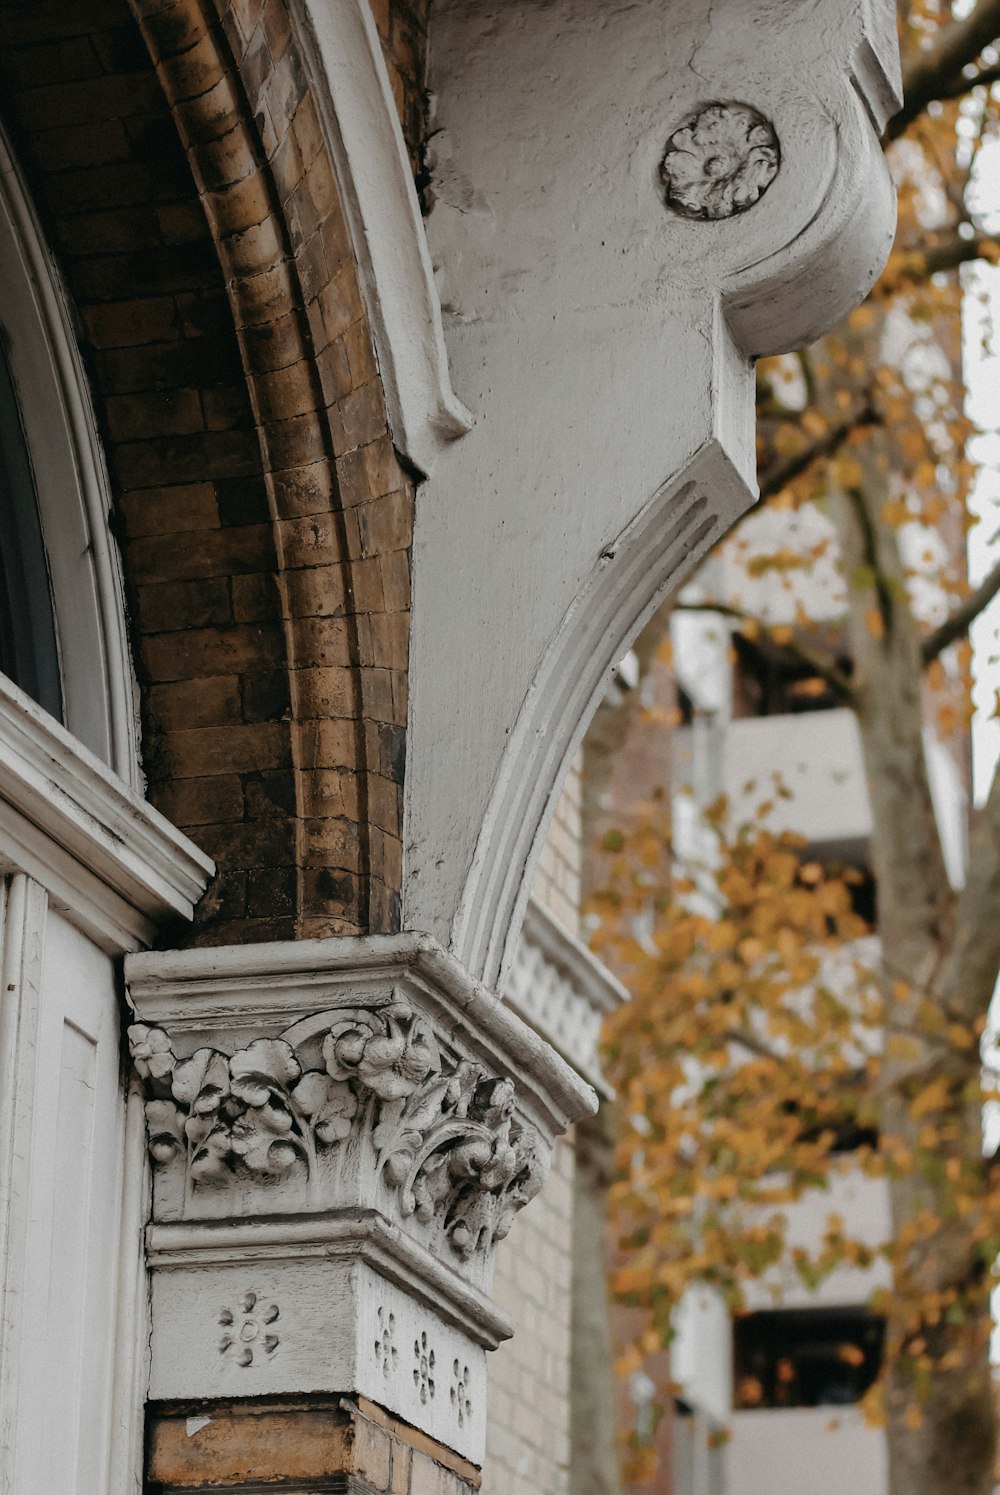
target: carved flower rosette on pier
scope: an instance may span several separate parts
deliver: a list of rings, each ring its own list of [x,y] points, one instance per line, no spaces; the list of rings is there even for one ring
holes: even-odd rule
[[[306,1018],[276,1037],[258,1037],[229,1054],[214,1046],[201,1046],[179,1058],[173,1037],[161,1027],[138,1022],[128,1030],[133,1063],[144,1089],[149,1150],[154,1164],[154,1218],[162,1222],[373,1208],[394,1219],[437,1254],[459,1266],[488,1255],[494,1243],[506,1235],[518,1210],[538,1192],[544,1179],[548,1150],[533,1127],[517,1115],[514,1085],[449,1045],[397,990],[387,1002],[364,1006],[343,1006]]]

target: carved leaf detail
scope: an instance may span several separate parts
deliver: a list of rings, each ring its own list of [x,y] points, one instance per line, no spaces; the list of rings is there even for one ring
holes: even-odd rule
[[[317,1165],[318,1149],[335,1147],[356,1135],[359,1145],[370,1150],[373,1187],[395,1196],[398,1214],[435,1229],[462,1259],[505,1235],[516,1212],[540,1188],[545,1166],[539,1139],[516,1120],[514,1085],[442,1046],[429,1023],[408,1002],[397,999],[382,1007],[341,1009],[322,1039],[324,1069],[303,1070],[301,1060],[285,1039],[260,1037],[230,1057],[209,1046],[178,1062],[166,1032],[140,1023],[129,1032],[137,1070],[146,1082],[149,1150],[158,1166],[185,1170],[184,1211],[195,1199],[193,1185],[220,1185],[240,1172],[277,1177],[297,1168],[311,1190],[330,1185]],[[341,1159],[364,1158],[364,1152],[342,1152]]]
[[[249,1110],[231,1127],[231,1149],[248,1167],[257,1172],[278,1174],[287,1171],[301,1156],[300,1144],[291,1134],[292,1116],[285,1107],[277,1103],[269,1103]]]
[[[440,1068],[440,1056],[436,1042],[430,1031],[416,1016],[409,1004],[397,1002],[377,1013],[355,1010],[331,1028],[324,1042],[323,1053],[328,1073],[336,1080],[356,1079],[382,1100],[394,1100],[410,1096],[428,1076]]]
[[[154,1160],[161,1163],[167,1163],[185,1149],[184,1119],[176,1104],[167,1100],[150,1100],[145,1106],[149,1151]]]
[[[301,1067],[289,1044],[283,1040],[262,1038],[254,1041],[245,1049],[235,1054],[229,1062],[230,1081],[232,1093],[249,1105],[255,1107],[264,1106],[275,1092],[282,1093],[301,1075]]]
[[[359,1108],[357,1097],[346,1082],[335,1080],[321,1071],[308,1071],[290,1091],[291,1100],[311,1123],[317,1140],[327,1147],[345,1139],[350,1135],[353,1120]]]
[[[174,1071],[172,1089],[175,1099],[198,1115],[209,1117],[217,1113],[223,1101],[230,1094],[229,1073],[229,1060],[220,1052],[207,1047],[199,1049],[189,1058],[178,1063]]]
[[[226,1176],[230,1157],[233,1151],[231,1131],[228,1125],[220,1122],[214,1125],[196,1148],[190,1162],[189,1169],[192,1179],[202,1182],[218,1180]]]

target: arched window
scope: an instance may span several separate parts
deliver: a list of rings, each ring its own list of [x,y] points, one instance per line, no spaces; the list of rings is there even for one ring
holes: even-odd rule
[[[4,135],[0,129],[0,671],[26,692],[117,774],[135,787],[140,787],[133,680],[118,559],[109,529],[109,489],[86,381],[57,271]]]
[[[0,670],[55,717],[63,720],[62,687],[49,575],[39,515],[36,488],[15,387],[6,351],[0,342]]]

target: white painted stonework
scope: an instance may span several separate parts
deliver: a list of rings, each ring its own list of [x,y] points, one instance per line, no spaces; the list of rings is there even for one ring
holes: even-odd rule
[[[149,1146],[154,1165],[152,1222],[147,1239],[153,1305],[151,1395],[157,1398],[358,1390],[480,1463],[485,1435],[485,1354],[512,1331],[489,1298],[495,1244],[542,1185],[555,1136],[597,1104],[592,1090],[543,1042],[428,938],[405,935],[134,955],[126,963],[128,990],[139,1020],[129,1029],[133,1062],[144,1087]]]
[[[0,677],[0,1446],[0,1491],[5,1495],[125,1495],[140,1488],[148,1326],[141,1246],[145,1182],[142,1109],[121,1085],[121,1008],[116,957],[148,941],[158,924],[189,915],[211,872],[211,862],[26,696]]]
[[[367,0],[293,0],[290,9],[320,106],[359,265],[374,336],[394,444],[420,472],[429,473],[440,450],[470,429],[472,418],[452,390],[438,297],[410,164],[378,34]]]
[[[442,450],[417,505],[406,806],[404,925],[431,932],[491,986],[511,959],[532,861],[564,771],[605,679],[659,599],[754,498],[752,357],[815,339],[859,301],[883,264],[894,231],[892,191],[875,131],[897,103],[897,66],[890,0],[659,0],[643,3],[446,0],[434,10],[430,241],[443,307],[452,383],[475,417],[474,429]],[[708,108],[753,110],[773,133],[781,161],[754,201],[737,137],[685,163],[686,179],[732,180],[733,212],[708,221],[673,210],[667,199],[663,165],[669,144]]]
[[[564,929],[539,901],[533,899],[528,902],[514,960],[502,991],[507,1004],[560,1054],[576,1072],[606,1098],[614,1094],[602,1074],[598,1049],[603,1018],[628,999],[628,992],[577,938]]]

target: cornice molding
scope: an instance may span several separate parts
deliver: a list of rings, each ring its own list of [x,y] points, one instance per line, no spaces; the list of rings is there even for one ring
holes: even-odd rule
[[[338,1003],[362,1001],[368,993],[386,992],[401,981],[419,994],[420,1009],[485,1064],[504,1072],[517,1071],[519,1088],[537,1124],[556,1134],[597,1108],[591,1086],[432,937],[412,931],[397,935],[352,937],[172,951],[146,951],[128,957],[125,977],[140,1020],[164,1026],[177,1036],[208,1030],[249,1037]]]
[[[297,1218],[261,1218],[201,1222],[196,1225],[149,1225],[146,1237],[147,1263],[156,1272],[240,1263],[250,1270],[265,1263],[360,1259],[486,1350],[493,1350],[515,1333],[513,1320],[485,1294],[447,1269],[439,1260],[376,1210],[340,1210]]]
[[[7,864],[27,873],[47,889],[54,906],[62,908],[105,949],[114,952],[130,951],[149,943],[158,924],[177,917],[188,920],[214,869],[210,859],[20,690],[0,676],[0,826]]]

